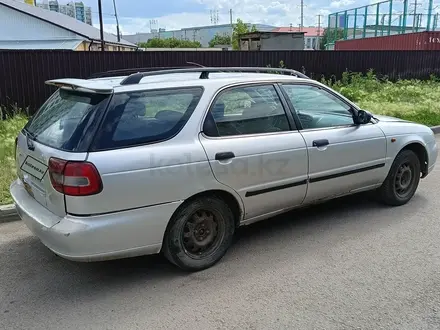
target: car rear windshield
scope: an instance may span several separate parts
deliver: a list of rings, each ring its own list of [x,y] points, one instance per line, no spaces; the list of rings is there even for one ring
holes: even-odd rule
[[[203,93],[203,88],[199,87],[186,88],[157,90],[132,92],[115,94],[112,99],[102,125],[92,146],[92,150],[105,150],[132,146],[157,142],[169,139],[176,135],[181,130],[188,120],[196,107]]]
[[[25,130],[34,140],[48,146],[58,149],[69,151],[82,152],[87,151],[97,125],[98,117],[102,115],[108,102],[110,95],[106,95],[74,91],[66,89],[60,89],[52,95],[26,126]]]

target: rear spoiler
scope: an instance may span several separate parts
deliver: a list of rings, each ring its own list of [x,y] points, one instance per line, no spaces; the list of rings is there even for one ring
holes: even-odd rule
[[[82,79],[77,79],[70,78],[66,79],[49,80],[45,82],[48,85],[55,86],[59,88],[65,87],[66,88],[70,88],[74,90],[86,90],[90,92],[104,94],[112,94],[114,90],[112,86],[106,84],[101,82],[93,81]]]

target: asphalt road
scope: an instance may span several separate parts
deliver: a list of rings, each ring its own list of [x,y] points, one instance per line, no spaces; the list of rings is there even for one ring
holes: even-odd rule
[[[440,165],[435,172],[422,182],[417,194],[408,205],[397,208],[383,207],[363,195],[346,198],[309,209],[300,210],[241,229],[231,250],[218,265],[208,270],[194,274],[183,273],[170,265],[160,256],[144,257],[117,261],[89,264],[69,262],[52,254],[19,222],[0,225],[0,329],[204,329],[436,329],[440,329],[440,186]]]

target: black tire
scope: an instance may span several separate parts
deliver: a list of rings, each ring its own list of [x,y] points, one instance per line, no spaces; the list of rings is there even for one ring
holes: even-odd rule
[[[417,189],[420,181],[421,173],[421,165],[418,157],[412,150],[402,150],[396,157],[392,165],[387,177],[382,185],[379,189],[379,196],[382,203],[393,206],[398,206],[403,205],[410,201]]]
[[[173,216],[168,227],[164,240],[162,250],[165,257],[172,263],[184,270],[189,271],[198,271],[209,268],[215,264],[224,256],[231,244],[235,230],[235,226],[234,215],[229,206],[221,199],[215,196],[197,198],[179,209]]]

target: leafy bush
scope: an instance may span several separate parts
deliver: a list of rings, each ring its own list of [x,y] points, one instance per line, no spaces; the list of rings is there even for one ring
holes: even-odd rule
[[[209,42],[209,47],[214,47],[217,45],[230,45],[231,43],[231,37],[228,35],[224,35],[216,34],[213,39],[212,38]]]
[[[16,176],[14,151],[15,139],[19,132],[24,126],[28,119],[23,114],[16,114],[15,116],[9,117],[5,120],[0,120],[0,205],[3,204],[10,203],[11,199],[9,193],[9,186]]]
[[[387,77],[378,78],[371,69],[366,75],[346,72],[342,75],[342,79],[337,81],[333,79],[321,79],[322,82],[340,93],[364,109],[376,114],[387,115],[407,120],[418,122],[429,126],[440,125],[440,119],[440,80],[433,76],[428,81],[414,80],[399,80],[395,82],[389,81]]]
[[[176,38],[168,38],[162,39],[158,38],[154,38],[149,40],[147,41],[149,42],[139,43],[138,45],[139,47],[144,48],[201,48],[202,46],[200,42],[198,41],[185,40],[181,40]]]

